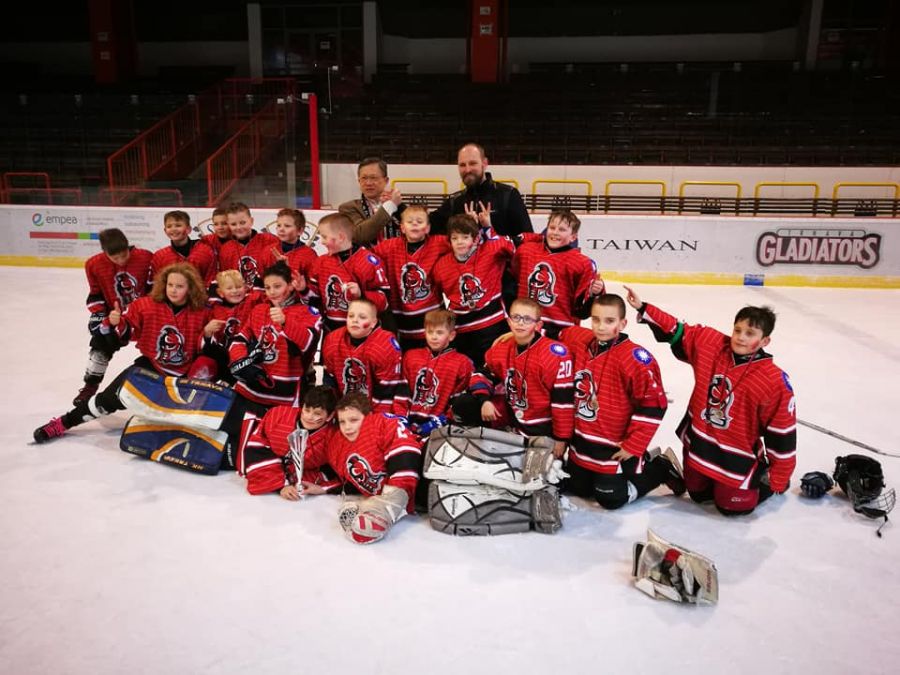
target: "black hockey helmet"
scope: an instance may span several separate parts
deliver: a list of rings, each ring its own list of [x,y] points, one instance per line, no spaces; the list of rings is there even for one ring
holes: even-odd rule
[[[871,518],[884,518],[886,523],[888,518],[887,514],[893,509],[896,500],[895,489],[884,490],[885,486],[882,468],[878,461],[864,455],[852,454],[836,457],[833,478],[850,500],[855,511]],[[880,527],[877,534],[881,536]]]

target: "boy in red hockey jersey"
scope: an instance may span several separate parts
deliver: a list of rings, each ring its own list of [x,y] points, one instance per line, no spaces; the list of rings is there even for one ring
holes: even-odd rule
[[[574,415],[573,363],[569,350],[562,344],[541,335],[541,309],[537,303],[527,298],[518,298],[511,304],[508,322],[513,338],[499,341],[487,351],[484,367],[475,374],[470,390],[479,402],[480,420],[496,426],[512,425],[522,434],[528,436],[550,436],[555,440],[554,455],[561,458],[573,431]],[[455,412],[464,412],[463,421],[471,425],[477,425],[471,401],[455,406]],[[490,397],[504,393],[504,401]]]
[[[103,323],[116,304],[123,309],[150,289],[150,264],[152,253],[146,250],[130,246],[124,233],[118,227],[101,230],[98,237],[102,251],[88,259],[85,264],[85,272],[90,290],[86,302],[90,317],[88,326],[91,336],[89,357],[84,376],[84,385],[73,400],[73,405],[78,405],[90,399],[98,390],[113,354],[121,347],[117,340],[109,340],[102,330]]]
[[[530,297],[540,305],[545,336],[556,339],[562,329],[574,325],[589,315],[592,299],[604,293],[604,283],[593,261],[581,253],[576,244],[580,221],[573,212],[566,210],[555,210],[550,214],[545,232],[537,241],[527,240],[518,247],[512,262],[511,271],[518,284],[518,297]]]
[[[450,310],[457,316],[457,336],[453,347],[470,358],[476,366],[483,363],[485,353],[495,339],[506,331],[505,314],[502,302],[502,278],[514,251],[513,243],[506,237],[497,236],[492,230],[480,230],[476,218],[469,214],[460,214],[450,218],[446,226],[452,252],[440,258],[434,268],[435,289],[447,297]]]
[[[319,223],[319,236],[328,253],[318,257],[311,269],[307,292],[320,304],[324,318],[326,330],[333,330],[345,325],[350,301],[364,297],[374,304],[378,312],[384,311],[388,305],[387,297],[390,290],[387,276],[380,258],[364,247],[352,244],[353,223],[347,217],[339,213],[324,216]],[[303,292],[304,286],[301,279],[298,286]]]
[[[276,237],[268,232],[258,232],[253,229],[253,221],[248,205],[236,201],[227,208],[227,219],[232,238],[222,246],[219,256],[219,270],[236,269],[241,273],[248,285],[262,286],[261,272],[265,269],[265,264],[271,254],[270,251],[273,246],[277,247],[281,244]]]
[[[404,414],[409,398],[408,386],[402,376],[400,347],[394,335],[379,326],[375,305],[365,298],[352,300],[348,308],[346,326],[333,331],[324,338],[322,351],[325,371],[324,384],[333,385],[341,395],[360,393],[370,398],[376,412]]]
[[[219,378],[233,384],[235,380],[231,377],[228,367],[229,362],[228,351],[232,341],[240,332],[244,323],[248,321],[252,310],[258,305],[267,303],[267,297],[262,289],[248,287],[238,270],[225,270],[217,274],[215,288],[220,301],[211,305],[212,318],[217,321],[216,332],[209,337],[205,352],[217,361]]]
[[[287,437],[296,430],[306,430],[305,454],[315,456],[323,452],[335,430],[332,423],[336,402],[334,391],[330,387],[316,386],[307,390],[304,396],[302,408],[280,406],[270,409],[261,420],[255,421],[239,451],[237,469],[238,473],[246,478],[248,492],[253,495],[277,492],[288,501],[298,501],[303,489],[301,483],[319,487],[324,490],[339,488],[341,483],[327,466],[317,469],[303,470],[302,476],[297,474],[297,465],[303,466],[302,457],[295,457]]]
[[[775,324],[775,314],[770,308],[746,306],[736,314],[731,336],[701,325],[685,324],[654,306],[643,302],[637,293],[626,286],[628,303],[638,311],[638,321],[649,325],[657,340],[670,343],[674,356],[692,365],[695,383],[686,414],[677,430],[683,443],[685,483],[692,499],[699,502],[712,501],[726,516],[750,513],[758,503],[775,493],[786,492],[796,463],[796,417],[794,393],[787,374],[775,365],[770,354],[764,352]]]
[[[596,499],[605,509],[617,509],[665,483],[678,495],[683,494],[685,485],[673,454],[658,454],[647,449],[666,411],[667,402],[657,362],[647,350],[631,341],[623,331],[627,323],[625,305],[620,295],[608,294],[596,298],[591,308],[591,330],[574,325],[561,331],[560,339],[572,349],[574,357],[575,428],[566,467],[570,477],[566,484],[567,488],[581,497]]]
[[[305,279],[309,278],[311,267],[318,257],[314,250],[301,241],[300,237],[306,224],[306,218],[301,210],[285,208],[278,211],[276,218],[276,235],[281,244],[270,249],[267,267],[278,260],[285,260],[292,271],[300,275]]]
[[[419,434],[425,428],[428,432],[436,426],[441,426],[452,416],[451,405],[457,397],[465,393],[474,370],[471,360],[450,346],[455,336],[455,316],[448,310],[438,309],[427,312],[424,319],[426,347],[405,352],[402,358],[402,369],[404,380],[408,383],[410,391],[407,416],[412,430]]]
[[[448,240],[443,235],[431,236],[427,210],[424,206],[416,204],[407,205],[400,218],[400,229],[403,236],[383,240],[373,248],[373,252],[383,260],[390,284],[390,306],[396,321],[398,339],[404,352],[411,349],[425,346],[425,331],[423,318],[427,312],[440,308],[443,303],[440,293],[434,286],[433,269],[438,259],[450,251]]]
[[[268,302],[255,306],[229,346],[230,372],[238,381],[234,388],[239,395],[254,404],[248,407],[259,412],[275,405],[296,405],[300,395],[301,380],[311,364],[321,330],[321,318],[317,311],[299,302],[292,285],[292,273],[285,262],[280,261],[264,271],[262,277]]]
[[[153,255],[151,262],[151,274],[155,276],[156,272],[171,264],[179,262],[187,262],[194,265],[206,285],[211,284],[216,275],[216,258],[215,251],[202,241],[190,239],[189,235],[191,231],[190,216],[186,212],[179,210],[167,212],[164,216],[164,233],[170,241],[170,245],[157,250]]]
[[[201,236],[201,240],[213,249],[216,255],[217,263],[217,270],[221,270],[218,260],[223,246],[231,239],[231,234],[227,218],[227,208],[220,207],[213,210],[210,225],[211,232]]]
[[[339,513],[339,521],[347,536],[356,543],[365,544],[381,540],[396,521],[413,511],[414,498],[421,462],[421,443],[405,428],[401,419],[371,412],[370,401],[363,394],[351,394],[341,398],[336,407],[339,431],[331,436],[328,443],[307,451],[304,464],[304,473],[328,466],[336,473],[346,492],[362,494],[365,498],[357,502],[344,502]],[[322,494],[328,488],[304,482],[304,494]]]
[[[178,263],[162,269],[155,279],[150,295],[136,299],[123,313],[117,301],[103,323],[103,330],[108,334],[114,334],[122,343],[134,339],[141,354],[131,367],[122,372],[99,394],[77,404],[74,409],[35,430],[34,439],[37,444],[60,436],[73,427],[124,408],[118,397],[119,390],[132,367],[136,366],[154,370],[164,375],[191,376],[194,363],[200,352],[203,336],[211,334],[214,330],[206,304],[206,295],[203,283],[193,266],[187,263]]]

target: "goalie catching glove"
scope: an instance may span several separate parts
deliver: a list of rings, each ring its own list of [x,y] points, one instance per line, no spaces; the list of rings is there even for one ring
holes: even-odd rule
[[[385,485],[380,495],[369,496],[357,502],[344,502],[338,512],[339,522],[348,538],[355,543],[368,544],[376,542],[383,538],[394,524],[407,513],[408,493],[400,487]]]
[[[648,530],[648,542],[635,542],[632,574],[637,588],[651,597],[693,604],[715,604],[718,599],[717,569],[714,563],[705,557],[678,546],[674,545],[655,534],[652,530]]]

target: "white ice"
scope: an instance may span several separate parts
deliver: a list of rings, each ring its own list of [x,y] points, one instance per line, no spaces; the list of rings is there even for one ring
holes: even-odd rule
[[[605,512],[579,500],[557,535],[526,534],[489,538],[456,538],[434,532],[423,518],[404,518],[380,544],[363,548],[346,541],[335,518],[339,497],[325,496],[290,504],[276,496],[250,497],[237,475],[199,476],[137,458],[117,449],[125,414],[90,423],[45,446],[29,445],[33,428],[68,409],[80,382],[87,351],[85,284],[80,270],[0,268],[5,325],[0,342],[3,364],[0,483],[0,672],[5,673],[532,673],[896,673],[900,667],[900,524],[891,520],[877,539],[877,522],[858,516],[838,491],[817,502],[799,496],[799,476],[810,470],[832,471],[835,456],[862,450],[807,428],[799,428],[798,466],[789,493],[771,500],[745,519],[731,519],[662,490],[617,512]],[[894,453],[899,453],[900,291],[647,285],[639,288],[645,298],[687,319],[727,329],[737,308],[746,303],[771,303],[780,314],[770,350],[793,379],[800,417]],[[648,529],[715,559],[720,573],[720,604],[700,609],[651,599],[631,587],[631,549]],[[653,341],[647,327],[631,325],[629,334],[656,354],[674,401],[655,442],[675,445],[673,432],[691,388],[691,371]],[[880,457],[889,484],[900,485],[900,459]],[[131,346],[116,355],[107,382],[137,355]]]

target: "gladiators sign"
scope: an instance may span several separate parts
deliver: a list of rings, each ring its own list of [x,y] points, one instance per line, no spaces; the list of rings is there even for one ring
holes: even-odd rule
[[[880,257],[881,235],[858,229],[780,229],[774,232],[763,232],[756,243],[756,259],[761,266],[770,266],[778,263],[794,264],[855,265],[867,270],[878,264]]]

